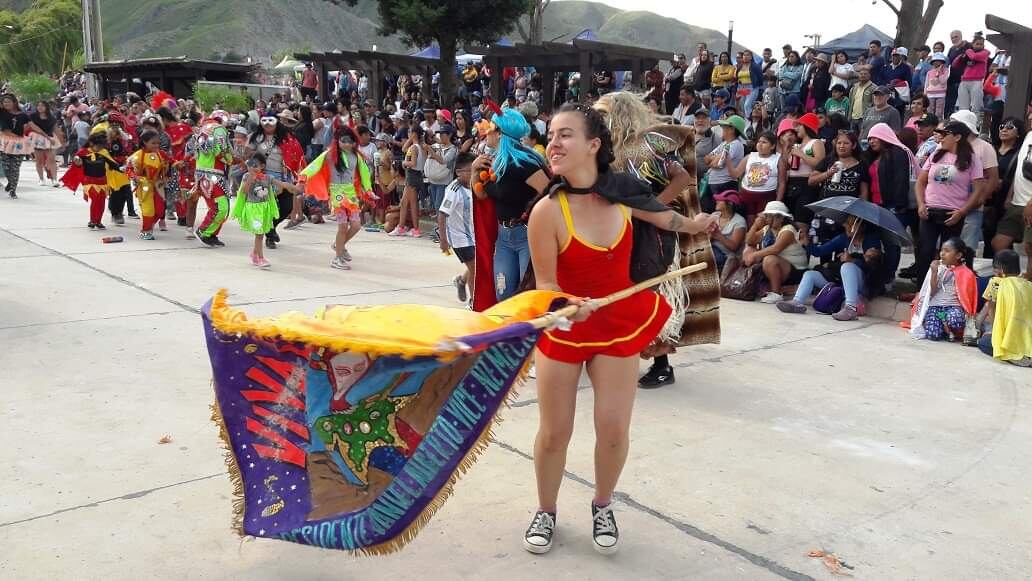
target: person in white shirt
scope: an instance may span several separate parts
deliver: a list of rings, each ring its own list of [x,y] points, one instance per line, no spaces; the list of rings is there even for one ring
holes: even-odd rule
[[[473,156],[469,153],[460,153],[456,159],[455,166],[456,179],[447,186],[438,213],[438,227],[440,234],[439,246],[442,252],[447,254],[453,251],[458,259],[466,268],[465,273],[456,276],[453,280],[459,301],[465,303],[472,295],[475,276],[475,240],[473,232],[473,201],[470,186]]]
[[[672,118],[678,123],[682,125],[693,125],[695,112],[702,108],[701,104],[696,100],[694,92],[690,87],[682,87],[679,93],[679,103],[672,113]]]
[[[1006,200],[1004,215],[997,225],[996,234],[991,242],[993,248],[997,253],[1011,248],[1015,242],[1024,242],[1025,256],[1032,256],[1032,131],[1029,131],[1017,152],[1013,181]],[[1028,262],[1024,277],[1032,282],[1032,261]],[[1028,120],[1032,123],[1032,113]]]

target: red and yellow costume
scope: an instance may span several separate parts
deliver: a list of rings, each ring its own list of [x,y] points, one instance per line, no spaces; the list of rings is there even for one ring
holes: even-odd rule
[[[133,190],[139,203],[142,221],[141,226],[141,232],[150,232],[158,220],[164,217],[166,206],[162,182],[166,179],[171,160],[162,151],[150,152],[139,150],[129,157],[128,164],[129,174],[133,181],[134,186]]]
[[[90,203],[90,224],[98,224],[102,222],[106,201],[111,189],[109,180],[111,171],[117,171],[119,165],[105,148],[95,152],[85,147],[76,152],[76,157],[80,162],[71,167],[62,178],[63,184],[74,192],[82,185],[83,191],[83,199]]]
[[[546,331],[538,343],[538,349],[549,358],[568,363],[583,363],[598,355],[621,357],[636,356],[654,340],[671,315],[671,308],[661,295],[647,290],[612,304],[600,308],[585,321],[576,323],[569,331],[557,330]],[[630,211],[623,205],[619,206],[624,215],[624,226],[614,243],[608,248],[593,245],[581,239],[575,231],[566,193],[560,191],[557,196],[569,236],[560,250],[557,261],[557,281],[563,292],[584,297],[603,297],[633,285],[628,267],[630,263],[633,237]]]

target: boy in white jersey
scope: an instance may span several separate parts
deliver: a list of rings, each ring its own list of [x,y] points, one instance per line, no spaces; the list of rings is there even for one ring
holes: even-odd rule
[[[458,275],[453,279],[459,301],[465,303],[472,294],[472,287],[475,277],[475,253],[473,228],[472,193],[470,186],[473,156],[468,153],[461,153],[456,159],[455,171],[456,179],[447,186],[438,214],[438,229],[441,235],[439,244],[442,252],[448,254],[453,250],[457,258],[466,268],[466,272]]]

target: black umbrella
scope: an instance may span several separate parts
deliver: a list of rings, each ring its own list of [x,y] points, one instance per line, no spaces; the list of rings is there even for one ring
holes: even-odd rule
[[[905,228],[893,212],[885,208],[852,196],[835,196],[805,205],[816,214],[833,220],[840,223],[845,221],[850,216],[855,217],[880,228],[882,232],[902,246],[913,245],[912,239]]]

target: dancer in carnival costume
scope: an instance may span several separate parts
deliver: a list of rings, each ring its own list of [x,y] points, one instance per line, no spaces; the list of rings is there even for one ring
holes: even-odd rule
[[[195,136],[192,148],[196,165],[195,176],[194,196],[204,196],[208,209],[206,215],[195,232],[196,236],[201,242],[210,247],[221,247],[225,245],[218,238],[218,234],[229,214],[227,167],[232,163],[232,151],[228,132],[222,123],[228,116],[224,111],[215,110],[203,123]]]
[[[148,128],[141,134],[140,139],[142,148],[129,157],[126,167],[133,184],[133,189],[139,203],[142,216],[140,235],[141,240],[155,240],[153,229],[157,222],[164,219],[166,202],[165,198],[164,183],[168,176],[171,158],[160,149],[159,133]]]
[[[108,115],[106,120],[94,126],[91,133],[104,133],[107,137],[107,149],[111,157],[118,163],[118,167],[109,170],[108,184],[111,188],[110,195],[108,199],[108,208],[114,223],[120,225],[124,224],[126,215],[132,218],[138,218],[135,208],[130,180],[123,169],[129,156],[133,150],[133,137],[124,131],[126,121],[119,112],[113,112]]]
[[[293,182],[304,167],[305,161],[300,143],[276,117],[267,112],[259,118],[260,129],[251,135],[248,146],[248,152],[258,151],[266,156],[266,172],[274,179],[285,182]],[[276,230],[277,226],[291,215],[294,207],[294,195],[285,190],[280,190],[276,197],[279,211],[272,228],[265,237],[266,248],[275,249],[280,238]]]
[[[238,222],[242,230],[255,235],[254,247],[249,256],[253,265],[259,268],[268,268],[272,265],[263,254],[263,238],[272,229],[274,220],[279,217],[279,210],[274,192],[282,190],[298,193],[302,189],[292,184],[272,178],[266,172],[266,159],[263,153],[255,152],[246,162],[247,171],[244,175],[231,213]]]
[[[193,128],[182,122],[174,112],[178,109],[175,99],[167,93],[159,92],[152,99],[152,109],[161,119],[164,131],[169,141],[169,152],[173,161],[165,186],[166,212],[169,219],[175,215],[178,225],[188,227],[192,232],[193,222],[187,220],[188,211],[187,200],[184,194],[192,191],[194,184],[194,173],[193,160],[186,155],[186,147],[193,134]]]
[[[678,213],[693,218],[701,213],[700,202],[696,184],[694,129],[690,126],[668,124],[651,112],[639,96],[626,92],[616,92],[602,96],[593,107],[602,113],[612,137],[614,157],[611,169],[616,172],[625,172],[647,181],[660,201]],[[709,237],[706,232],[669,234],[669,243],[662,245],[661,250],[669,249],[671,256],[663,256],[672,270],[705,262],[708,268],[665,283],[657,289],[675,310],[656,340],[642,354],[643,358],[654,358],[652,366],[639,382],[641,388],[655,388],[674,383],[674,373],[667,356],[679,347],[720,342],[719,279]],[[646,273],[639,277],[632,275],[637,283],[654,273]]]
[[[90,134],[86,146],[77,151],[73,160],[73,167],[66,172],[61,181],[74,192],[82,185],[83,191],[83,199],[90,204],[88,228],[102,230],[107,229],[102,222],[106,202],[111,189],[109,182],[111,172],[117,170],[119,166],[107,150],[107,135],[103,132]]]
[[[534,454],[539,507],[524,537],[524,547],[532,553],[546,553],[552,546],[555,532],[556,506],[574,420],[578,381],[585,366],[594,390],[595,462],[595,496],[592,503],[593,547],[602,554],[616,552],[619,534],[610,502],[629,450],[628,434],[637,381],[639,353],[655,339],[672,312],[662,295],[645,290],[628,298],[597,309],[590,300],[576,299],[573,303],[581,305],[571,329],[546,331],[539,341],[536,361],[540,419]],[[551,121],[547,159],[557,179],[549,193],[531,209],[529,235],[537,289],[565,292],[580,297],[601,297],[632,285],[630,280],[633,232],[632,217],[666,230],[695,234],[708,231],[716,223],[713,215],[701,214],[690,220],[661,204],[644,182],[626,174],[612,173],[610,166],[614,159],[610,134],[600,113],[584,105],[566,105]]]
[[[482,124],[480,128],[488,149],[473,161],[474,223],[476,256],[473,310],[481,311],[515,294],[530,264],[530,251],[527,236],[527,224],[530,202],[545,191],[549,182],[544,160],[536,152],[522,144],[521,140],[530,133],[530,127],[523,115],[514,109],[501,110],[492,102],[485,100],[494,114],[488,124]]]
[[[373,203],[377,198],[373,192],[369,163],[358,147],[358,136],[350,126],[340,125],[335,128],[333,143],[300,173],[305,183],[305,191],[319,200],[329,199],[331,212],[337,217],[337,232],[333,248],[336,254],[331,263],[332,268],[350,271],[352,258],[345,245],[361,230],[361,203]]]

